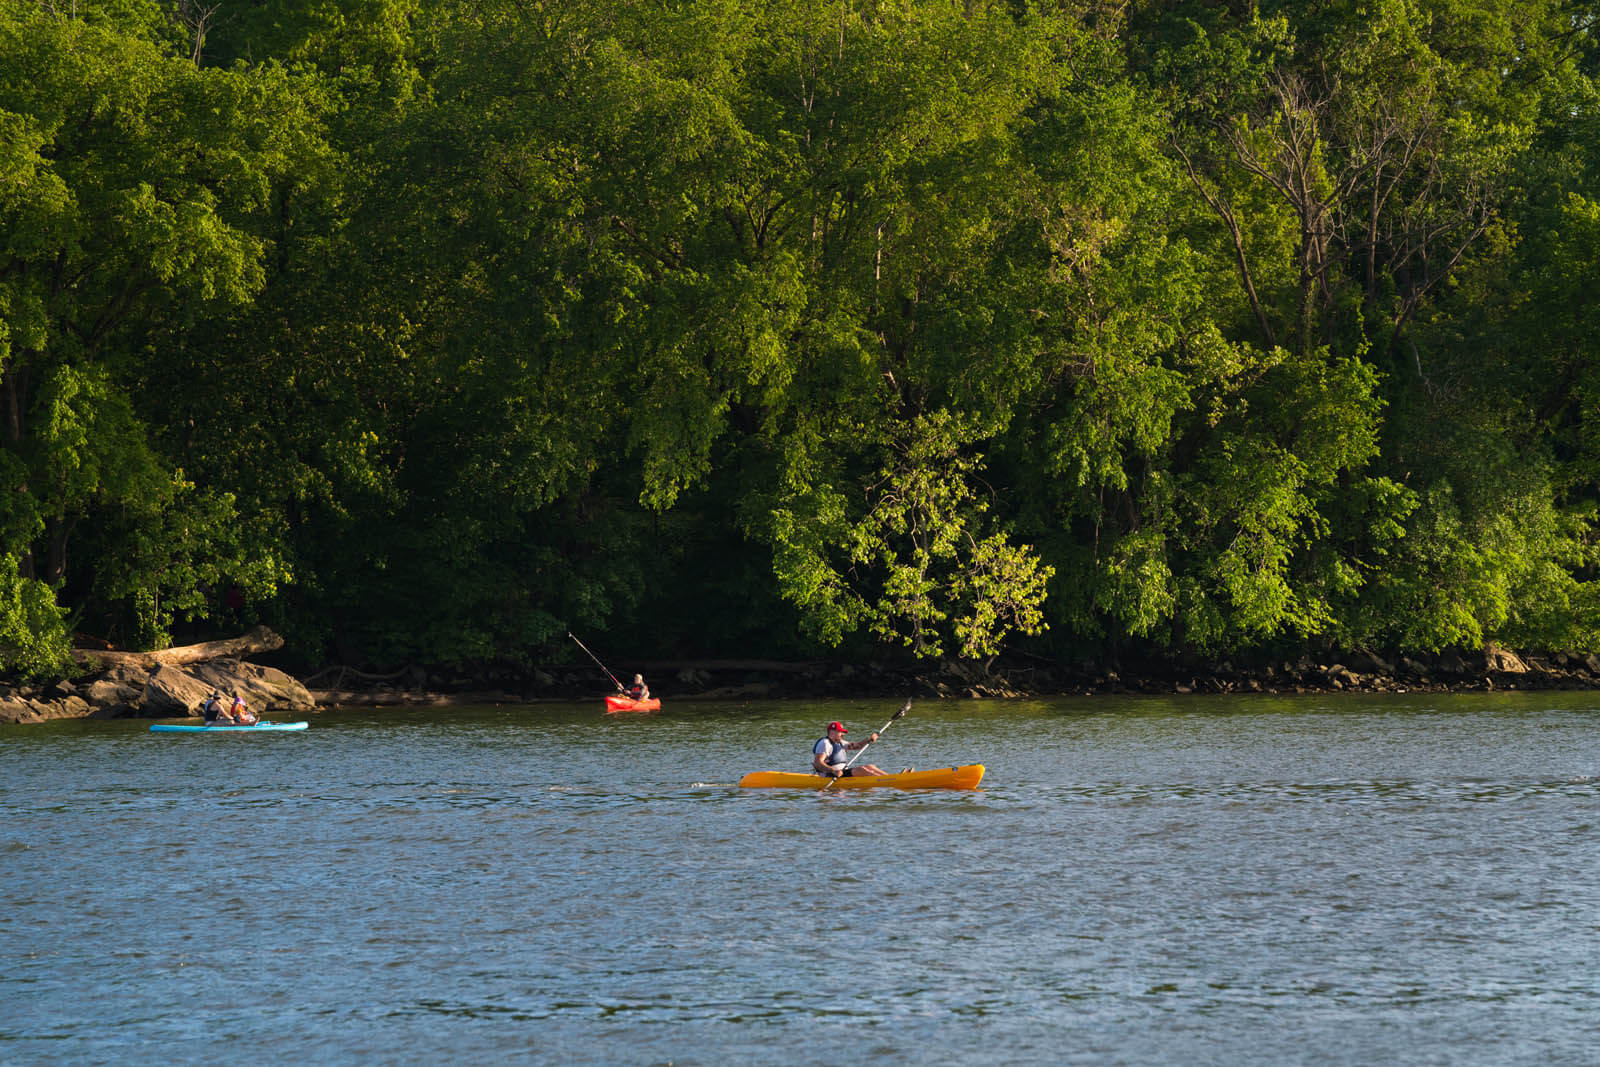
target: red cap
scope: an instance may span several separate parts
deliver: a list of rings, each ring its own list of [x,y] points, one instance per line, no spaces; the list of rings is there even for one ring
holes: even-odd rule
[[[836,729],[843,733],[849,733],[848,729],[839,721],[833,721],[828,725],[827,729],[831,731]]]

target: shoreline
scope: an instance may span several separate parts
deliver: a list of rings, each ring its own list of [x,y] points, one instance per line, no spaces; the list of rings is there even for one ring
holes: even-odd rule
[[[1518,654],[1492,646],[1470,656],[1455,652],[1390,661],[1369,652],[1238,666],[1229,661],[1145,663],[1114,668],[1085,663],[1075,666],[1019,656],[982,663],[952,660],[913,664],[747,661],[647,661],[631,666],[650,680],[653,694],[671,701],[756,701],[786,699],[1036,699],[1109,695],[1309,694],[1360,693],[1385,694],[1600,690],[1600,655]],[[446,677],[414,667],[380,676],[338,666],[313,673],[306,681],[325,681],[317,689],[279,670],[229,658],[188,667],[117,665],[73,679],[34,686],[0,685],[0,726],[72,718],[194,718],[207,693],[216,688],[247,693],[248,704],[260,713],[282,714],[327,708],[458,707],[600,700],[607,693],[589,668],[571,664]]]
[[[882,698],[961,699],[1040,699],[1067,696],[1257,694],[1299,695],[1356,692],[1382,694],[1600,690],[1600,658],[1520,656],[1492,648],[1479,663],[1449,653],[1426,662],[1407,656],[1394,665],[1368,653],[1344,658],[1349,662],[1275,664],[1242,671],[1225,662],[1214,665],[1145,667],[1129,673],[1045,664],[1012,664],[991,668],[953,660],[919,666],[742,662],[660,662],[639,664],[657,697],[685,701]],[[602,699],[606,692],[579,669],[543,668],[494,688],[463,679],[459,685],[433,684],[445,679],[412,677],[408,685],[379,683],[372,686],[310,689],[313,700],[321,707],[448,706],[574,702]]]

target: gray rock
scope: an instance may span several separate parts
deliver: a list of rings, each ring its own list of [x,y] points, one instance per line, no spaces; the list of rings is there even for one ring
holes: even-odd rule
[[[1358,651],[1350,654],[1348,658],[1348,667],[1355,672],[1365,674],[1392,674],[1395,668],[1388,662],[1376,654],[1368,651]]]
[[[1527,673],[1529,669],[1528,665],[1515,654],[1491,642],[1486,645],[1484,651],[1486,669],[1493,672],[1510,673]]]
[[[966,683],[970,686],[979,684],[985,680],[980,666],[972,663],[951,659],[946,659],[941,661],[939,669],[944,674]]]
[[[140,715],[155,717],[195,716],[214,688],[229,695],[240,694],[252,711],[310,711],[316,706],[309,692],[300,682],[275,669],[226,658],[192,665],[188,670],[164,664],[150,670],[122,663],[76,682],[52,686],[45,696],[31,692],[0,696],[0,723],[33,723],[49,719],[90,717],[104,718]]]
[[[36,702],[36,706],[43,704],[39,709],[44,718],[49,719],[87,718],[93,709],[87,701],[77,695],[69,695],[46,702]]]
[[[31,723],[42,721],[43,717],[37,712],[29,701],[21,698],[8,696],[0,699],[0,724],[8,724]]]
[[[187,672],[172,666],[157,666],[149,675],[140,702],[145,715],[157,717],[199,716],[202,705],[210,694],[211,687]]]
[[[1421,679],[1426,679],[1430,671],[1425,664],[1413,658],[1406,657],[1401,659],[1400,664],[1401,670],[1414,677]]]
[[[119,680],[100,678],[88,683],[83,690],[83,697],[90,704],[96,707],[105,708],[120,706],[136,706],[142,697],[145,683],[149,676],[144,674],[139,685],[135,686]]]
[[[690,666],[680,669],[675,676],[676,680],[686,686],[697,688],[704,687],[710,683],[712,677],[705,671]]]
[[[125,664],[112,665],[101,672],[97,675],[98,680],[103,680],[130,687],[142,691],[149,678],[149,670],[143,667]]]
[[[219,659],[193,665],[190,672],[206,689],[199,700],[201,704],[213,688],[229,696],[236,694],[242,697],[250,709],[257,712],[270,711],[307,711],[315,708],[315,702],[309,691],[298,681],[277,669],[230,659]]]

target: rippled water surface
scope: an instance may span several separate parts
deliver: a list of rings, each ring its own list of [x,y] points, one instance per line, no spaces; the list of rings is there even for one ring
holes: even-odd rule
[[[0,729],[0,1063],[297,1062],[807,1063],[873,1057],[896,1063],[1591,1064],[1600,1045],[1600,703],[1592,693],[1445,697],[1088,699],[1038,702],[918,702],[865,757],[889,769],[985,762],[989,774],[977,793],[739,790],[732,784],[747,769],[804,769],[825,721],[843,717],[860,736],[889,719],[894,703],[668,704],[659,714],[606,716],[590,705],[318,713],[305,733],[222,737],[149,734],[141,722],[89,722]]]

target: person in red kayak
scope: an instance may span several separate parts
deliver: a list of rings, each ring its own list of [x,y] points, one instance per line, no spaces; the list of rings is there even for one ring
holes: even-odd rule
[[[841,722],[834,721],[828,724],[825,736],[816,742],[813,749],[813,770],[819,775],[832,778],[851,776],[883,776],[887,773],[871,763],[847,767],[849,761],[848,752],[860,750],[879,739],[879,733],[873,732],[864,741],[846,742],[843,735],[849,732]]]
[[[641,675],[636,673],[633,677],[633,684],[624,691],[624,695],[636,701],[644,700],[649,698],[650,692]]]

